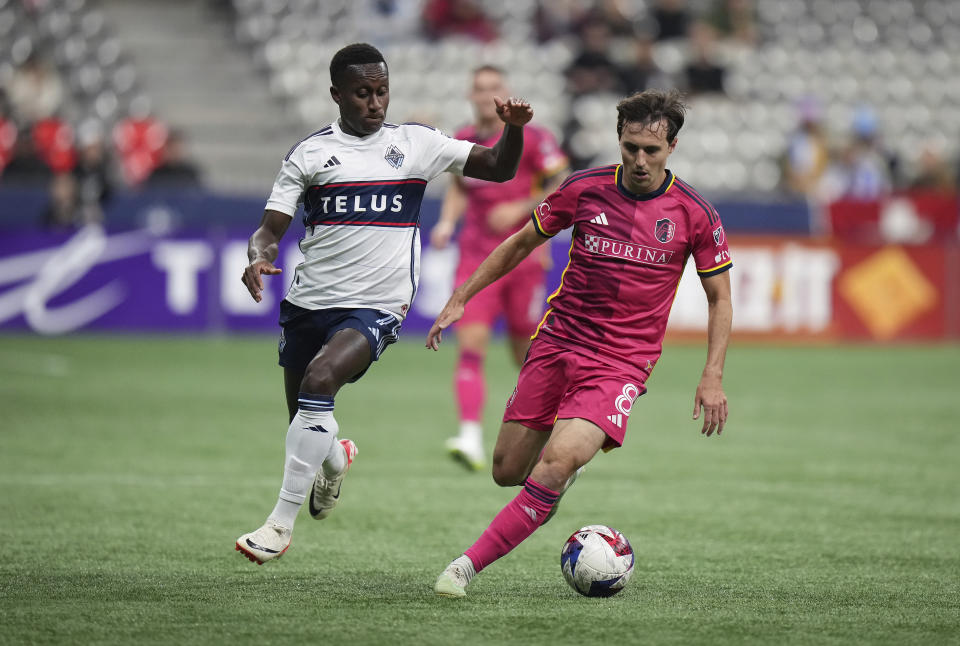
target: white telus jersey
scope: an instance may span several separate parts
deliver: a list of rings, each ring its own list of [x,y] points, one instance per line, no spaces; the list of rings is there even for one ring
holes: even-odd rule
[[[286,156],[266,207],[294,217],[299,203],[304,203],[305,234],[300,244],[305,260],[298,267],[285,299],[305,309],[347,308],[368,308],[386,310],[403,319],[417,290],[420,262],[419,214],[426,182],[445,171],[461,174],[473,143],[450,138],[433,128],[419,124],[385,124],[377,133],[361,138],[344,133],[338,123],[330,124],[295,145]]]

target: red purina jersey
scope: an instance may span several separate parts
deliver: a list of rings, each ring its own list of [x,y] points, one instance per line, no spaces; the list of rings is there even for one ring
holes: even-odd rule
[[[493,231],[488,224],[487,216],[491,209],[500,203],[524,199],[528,199],[540,189],[542,181],[567,167],[567,159],[553,135],[543,127],[530,124],[524,128],[524,147],[515,178],[503,183],[497,183],[466,177],[457,178],[465,192],[468,199],[460,241],[461,251],[484,258],[504,240],[523,227],[526,221],[521,221],[512,229],[502,232]],[[453,137],[490,147],[494,146],[501,136],[501,130],[485,138],[479,137],[474,126],[470,125],[456,132]]]
[[[549,307],[536,333],[576,351],[594,354],[618,366],[636,367],[648,374],[660,355],[669,313],[686,261],[692,254],[700,277],[716,275],[733,267],[720,218],[715,209],[687,184],[668,171],[665,180],[659,189],[639,196],[624,188],[619,164],[575,172],[534,211],[533,220],[539,234],[550,237],[571,226],[573,230],[568,264],[557,289],[548,300]]]

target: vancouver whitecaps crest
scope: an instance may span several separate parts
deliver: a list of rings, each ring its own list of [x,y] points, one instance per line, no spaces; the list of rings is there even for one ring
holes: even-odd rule
[[[396,146],[391,144],[387,149],[384,158],[390,165],[396,169],[398,169],[402,166],[405,156]]]

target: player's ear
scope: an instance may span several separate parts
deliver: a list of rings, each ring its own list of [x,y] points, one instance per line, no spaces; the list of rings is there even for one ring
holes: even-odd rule
[[[330,93],[332,98],[336,104],[340,105],[341,101],[341,95],[339,89],[335,86],[332,85],[330,88]]]
[[[670,144],[668,150],[668,154],[672,153],[676,147],[678,142],[678,138],[676,136]]]

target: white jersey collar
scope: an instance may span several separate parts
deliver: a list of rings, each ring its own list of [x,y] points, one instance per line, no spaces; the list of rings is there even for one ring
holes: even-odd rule
[[[358,137],[344,132],[340,125],[340,119],[337,119],[332,125],[335,136],[344,143],[355,144],[366,144],[376,142],[383,134],[384,129],[383,126],[376,132],[363,137]]]

